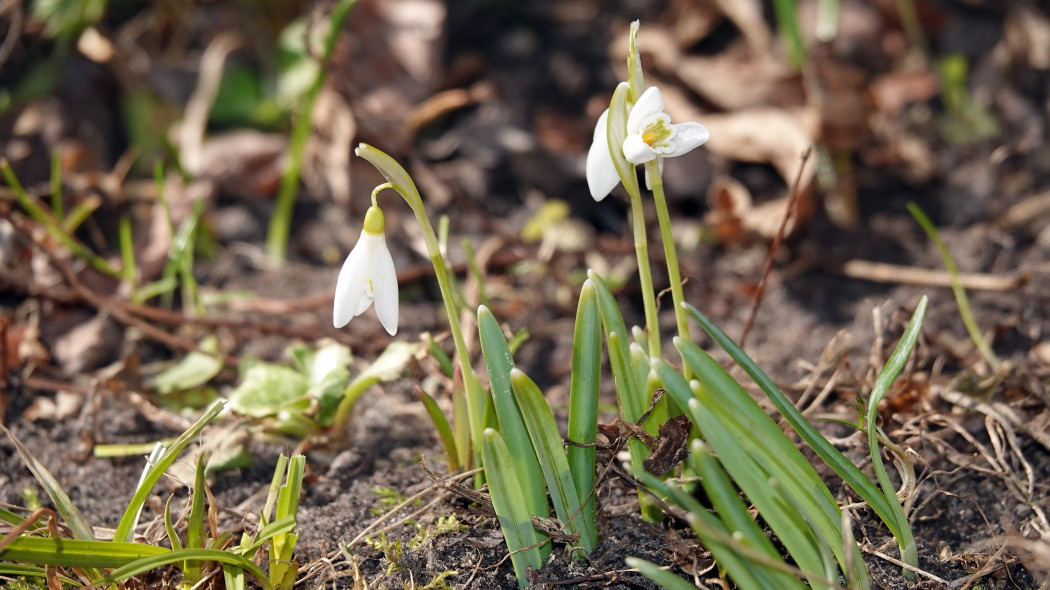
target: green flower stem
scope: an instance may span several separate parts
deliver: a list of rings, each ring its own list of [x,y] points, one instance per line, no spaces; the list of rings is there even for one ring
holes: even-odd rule
[[[294,124],[288,150],[289,155],[288,166],[283,173],[268,229],[266,248],[269,258],[276,263],[283,263],[286,253],[288,240],[306,145],[310,135],[313,109],[323,87],[326,76],[326,65],[330,60],[344,23],[347,17],[357,0],[340,0],[333,9],[329,18],[329,30],[326,39],[317,74],[304,98],[301,110]]]
[[[433,265],[446,311],[457,354],[459,358],[468,401],[467,407],[473,453],[476,457],[480,452],[480,446],[485,398],[480,382],[472,368],[465,340],[459,319],[459,311],[456,305],[446,263],[443,257],[435,231],[427,215],[421,198],[413,186],[409,188],[404,187],[395,180],[379,186],[373,194],[373,203],[377,192],[385,188],[393,188],[401,195],[412,210],[422,231],[425,245]],[[357,153],[376,164],[372,159],[372,152],[379,152],[369,145],[366,149],[359,147]],[[387,173],[383,167],[378,166],[381,172]]]
[[[679,266],[671,228],[669,215],[658,162],[654,160],[645,164],[646,171],[649,177],[657,213],[663,245],[679,337],[683,340],[690,341],[690,336],[687,315],[682,305],[684,301],[684,294]],[[689,367],[683,363],[683,370],[686,380],[691,379]]]
[[[640,196],[632,191],[630,195],[634,238],[634,242],[637,258],[648,337],[649,356],[659,356],[661,351],[661,345],[657,309],[649,259],[643,207]]]

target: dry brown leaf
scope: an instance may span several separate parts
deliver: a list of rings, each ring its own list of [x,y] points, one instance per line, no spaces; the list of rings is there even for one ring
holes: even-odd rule
[[[337,46],[330,79],[342,95],[347,96],[359,129],[367,140],[388,152],[401,153],[408,151],[413,139],[405,124],[414,108],[431,94],[438,83],[446,10],[444,4],[435,0],[362,0],[355,8],[342,43]]]
[[[66,391],[58,391],[53,399],[46,396],[36,396],[31,404],[22,414],[22,418],[32,422],[40,421],[63,422],[77,415],[84,403],[84,396]]]
[[[662,20],[668,28],[679,47],[691,47],[709,35],[719,24],[723,19],[723,13],[711,2],[697,2],[693,0],[672,0],[662,16]]]
[[[201,152],[202,163],[198,179],[215,182],[224,194],[245,199],[252,199],[275,194],[283,170],[287,139],[284,135],[259,132],[254,130],[235,130],[211,137],[204,142]]]
[[[343,97],[330,88],[324,87],[320,93],[314,107],[312,118],[314,131],[307,144],[302,177],[311,194],[318,195],[330,194],[337,203],[348,203],[350,198],[350,165],[351,149],[357,128],[352,112]]]
[[[922,70],[916,71],[891,72],[883,75],[874,80],[868,89],[875,109],[888,116],[895,116],[907,104],[929,100],[938,94],[940,89],[937,77],[929,71]]]
[[[678,97],[671,98],[666,92],[668,111],[675,118],[675,112],[686,111],[686,115],[676,117],[680,120],[693,120],[701,122],[711,131],[711,138],[706,145],[707,149],[717,155],[736,160],[772,164],[787,184],[791,183],[797,174],[801,155],[812,145],[818,118],[817,113],[811,108],[799,109],[791,111],[769,108],[759,108],[727,114],[702,115],[693,108],[679,102]],[[804,170],[801,186],[808,186],[813,179],[814,165],[811,161]]]
[[[771,34],[763,15],[763,5],[757,0],[712,0],[741,32],[752,55],[756,57],[768,56],[770,54]]]
[[[654,77],[677,78],[694,92],[713,105],[728,110],[737,110],[760,105],[791,107],[804,104],[804,95],[800,76],[766,53],[756,54],[748,47],[742,44],[733,45],[714,57],[703,57],[682,53],[671,33],[662,27],[648,26],[638,32],[638,45],[643,56],[652,59]],[[623,61],[619,56],[628,41],[627,34],[617,35],[610,45],[610,56],[617,56],[613,63],[618,64]],[[626,80],[626,64],[618,67],[618,75]],[[666,95],[669,84],[660,84]]]
[[[1050,69],[1050,17],[1029,1],[1016,2],[1010,9],[1004,24],[1004,37],[1007,45],[1012,53],[1033,68],[1041,70]]]

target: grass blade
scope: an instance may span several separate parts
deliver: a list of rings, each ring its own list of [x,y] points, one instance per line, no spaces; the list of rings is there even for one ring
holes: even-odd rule
[[[283,262],[286,252],[287,244],[306,147],[312,127],[312,117],[314,106],[321,91],[327,74],[325,66],[331,57],[347,16],[356,3],[356,0],[340,0],[333,8],[328,19],[328,32],[316,77],[307,92],[295,121],[288,149],[287,167],[282,175],[267,234],[266,249],[271,260]]]
[[[756,558],[733,537],[725,523],[698,502],[693,496],[676,486],[672,486],[643,470],[636,469],[633,474],[651,490],[671,500],[688,511],[687,518],[691,527],[706,548],[711,552],[719,566],[743,590],[803,590],[806,588],[798,580],[782,588],[773,587],[757,575]],[[783,565],[783,559],[778,555],[773,561]]]
[[[118,525],[114,534],[114,540],[128,542],[132,540],[133,530],[141,509],[153,487],[185,447],[196,439],[205,426],[218,417],[225,407],[225,400],[216,400],[190,428],[177,438],[174,442],[152,466],[148,471],[136,491]]]
[[[645,576],[666,590],[696,590],[696,586],[660,567],[646,560],[633,557],[628,557],[624,560],[628,566],[637,570]]]
[[[0,559],[28,564],[84,568],[118,568],[141,558],[169,554],[170,550],[160,547],[137,543],[133,543],[40,537],[22,536],[14,539],[0,554]]]
[[[917,204],[910,202],[907,206],[908,210],[937,248],[949,277],[952,291],[957,303],[962,321],[972,341],[983,356],[993,369],[999,366],[1000,362],[981,332],[976,322],[965,290],[960,280],[958,267],[949,249],[938,231],[934,225]]]
[[[242,556],[231,552],[217,549],[196,549],[186,548],[179,551],[174,551],[153,547],[155,549],[162,549],[164,553],[143,557],[130,562],[93,581],[93,586],[98,587],[120,582],[136,575],[171,564],[183,561],[211,561],[233,566],[246,571],[256,577],[265,590],[272,590],[272,586],[261,569],[256,565]],[[151,547],[144,545],[135,545],[139,547]]]
[[[812,528],[819,537],[835,547],[837,561],[844,568],[854,563],[854,570],[846,573],[858,588],[867,588],[866,577],[856,544],[852,546],[853,560],[848,560],[842,545],[841,515],[838,505],[815,471],[783,432],[741,386],[717,363],[696,346],[676,339],[679,350],[700,380],[687,384],[682,376],[663,361],[653,361],[667,391],[689,410],[696,425],[717,454],[732,478],[759,510],[811,581],[818,584],[825,566],[819,549],[803,531]],[[808,506],[819,519],[808,524],[795,507],[800,504]],[[775,479],[785,492],[775,492],[769,487],[770,479]]]
[[[14,444],[24,463],[48,494],[54,504],[57,511],[62,517],[76,539],[86,541],[94,540],[94,533],[89,523],[84,519],[55,478],[22,444],[6,427],[0,424],[0,428]]]
[[[869,447],[874,469],[883,493],[896,521],[896,527],[900,533],[895,535],[900,547],[902,562],[914,566],[918,565],[917,548],[907,518],[896,496],[894,487],[889,479],[878,448],[878,437],[877,413],[878,405],[889,388],[900,373],[916,345],[920,333],[928,303],[925,295],[920,301],[900,340],[876,379],[869,398],[866,420]],[[904,569],[904,575],[910,579],[914,579],[914,570]]]

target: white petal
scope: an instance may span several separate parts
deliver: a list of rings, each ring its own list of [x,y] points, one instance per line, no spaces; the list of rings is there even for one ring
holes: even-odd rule
[[[342,328],[355,316],[365,291],[364,282],[367,278],[369,263],[374,250],[372,243],[368,238],[369,234],[363,232],[360,240],[347,257],[338,276],[334,300],[333,323],[336,328]]]
[[[395,335],[397,331],[399,304],[396,272],[392,258],[384,240],[377,250],[373,259],[373,282],[376,313],[382,325],[391,336]]]
[[[645,120],[664,111],[665,107],[665,103],[660,90],[654,86],[648,88],[640,97],[629,114],[626,128],[628,135],[640,134],[641,127]]]
[[[373,289],[369,279],[367,277],[363,286],[363,291],[353,316],[356,317],[364,313],[372,304],[375,299]],[[372,274],[371,269],[369,269],[367,273],[368,277]]]
[[[625,140],[623,146],[624,155],[628,162],[635,164],[642,164],[656,158],[657,154],[642,138],[639,134],[628,135]]]
[[[698,123],[690,122],[679,124],[672,126],[676,132],[669,143],[670,151],[660,155],[666,157],[676,157],[684,154],[707,142],[710,137],[710,133],[707,128]]]
[[[589,188],[592,198],[597,201],[603,200],[616,186],[620,181],[609,149],[607,131],[608,109],[600,117],[595,128],[593,142],[588,153],[586,165],[586,175]]]

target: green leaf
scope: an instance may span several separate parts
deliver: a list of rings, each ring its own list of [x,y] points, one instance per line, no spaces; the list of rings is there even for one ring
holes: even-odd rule
[[[690,463],[696,473],[700,475],[702,484],[719,516],[741,543],[771,560],[782,561],[779,553],[765,533],[754,520],[741,500],[736,488],[708,447],[697,438],[691,445]],[[773,588],[805,588],[794,575],[766,567],[755,567],[755,574]]]
[[[50,497],[58,513],[69,527],[75,538],[86,541],[94,539],[94,534],[90,525],[83,517],[58,482],[42,463],[40,463],[4,425],[0,423],[0,429],[5,433],[15,446],[23,461]]]
[[[52,565],[64,567],[115,568],[123,566],[143,557],[169,554],[170,550],[161,547],[135,543],[111,541],[88,541],[84,540],[43,537],[20,536],[12,540],[0,554],[2,560],[38,565]]]
[[[899,541],[911,533],[899,526],[893,504],[871,480],[813,427],[765,373],[727,335],[696,308],[685,304],[688,313],[729,355],[751,378],[766,395],[794,430],[876,513],[890,529],[895,538]]]
[[[598,542],[594,533],[586,527],[580,505],[580,497],[573,480],[553,415],[542,393],[532,380],[516,367],[511,372],[512,388],[538,459],[558,517],[570,533],[579,534],[579,543],[589,553]]]
[[[683,407],[690,409],[694,422],[732,477],[767,520],[813,583],[819,580],[824,570],[819,548],[800,531],[811,528],[836,551],[836,557],[844,570],[852,563],[855,568],[846,575],[856,587],[865,588],[867,580],[856,544],[850,546],[851,557],[847,559],[843,548],[840,511],[836,502],[819,476],[794,445],[750,395],[712,358],[693,344],[676,339],[675,343],[685,360],[698,377],[688,385],[677,372],[661,361],[654,363],[665,387]],[[816,514],[819,520],[806,524],[794,505],[812,506],[808,513]],[[773,493],[768,485],[771,477],[781,485],[785,493]]]
[[[931,220],[925,214],[917,204],[910,203],[906,206],[911,214],[937,248],[949,276],[951,288],[959,310],[961,318],[969,336],[978,350],[993,369],[999,367],[1000,361],[983,335],[975,319],[965,290],[960,280],[958,267],[950,250]]]
[[[363,372],[354,379],[349,387],[353,387],[361,381],[374,380],[383,382],[390,381],[400,378],[407,367],[412,363],[422,347],[422,343],[416,342],[395,341],[390,343],[380,356]]]
[[[928,302],[927,298],[923,295],[900,340],[876,379],[870,395],[866,420],[869,448],[877,478],[891,510],[899,533],[895,535],[900,547],[902,561],[913,566],[918,566],[917,550],[907,517],[897,499],[893,485],[888,476],[878,448],[877,433],[878,405],[889,388],[900,373],[916,345],[920,333]],[[914,580],[914,571],[905,569],[905,576]]]
[[[189,390],[202,386],[219,374],[223,367],[223,363],[218,354],[219,350],[217,337],[211,335],[202,340],[199,346],[200,350],[191,351],[181,360],[175,363],[157,375],[152,386],[161,394],[167,394],[177,391]]]
[[[0,563],[0,575],[5,576],[30,576],[43,578],[47,576],[47,572],[46,568],[29,565],[6,563]],[[79,585],[78,582],[64,575],[58,575],[58,579],[63,583],[74,587]],[[19,586],[8,584],[7,588],[18,588]]]
[[[798,581],[783,588],[773,587],[759,575],[755,560],[744,554],[742,545],[734,539],[729,529],[723,521],[706,508],[700,505],[694,497],[677,486],[671,485],[638,467],[632,470],[636,478],[643,482],[647,488],[671,500],[688,511],[687,519],[691,527],[703,544],[712,554],[720,569],[728,574],[742,590],[791,590],[806,588]],[[784,562],[777,556],[776,561]]]
[[[447,419],[435,400],[425,391],[417,385],[416,392],[427,411],[438,433],[444,449],[449,472],[454,473],[461,469],[455,436]]]
[[[251,573],[266,590],[272,590],[272,586],[259,567],[242,556],[227,551],[216,549],[195,549],[187,548],[175,551],[152,547],[154,549],[162,549],[164,553],[146,556],[126,564],[104,576],[93,581],[94,586],[104,586],[125,580],[133,576],[168,565],[184,561],[211,561],[233,566]],[[152,546],[138,545],[143,548]]]
[[[543,563],[539,549],[536,545],[538,541],[522,491],[521,484],[517,477],[507,446],[500,435],[494,429],[488,428],[483,431],[482,442],[482,455],[490,491],[491,500],[505,538],[520,588],[525,588],[529,586],[528,569],[540,569]]]
[[[567,454],[570,470],[578,492],[583,509],[584,524],[589,534],[597,538],[595,523],[596,513],[595,498],[593,492],[596,476],[596,448],[592,445],[596,442],[601,364],[601,326],[597,292],[593,281],[587,280],[583,285],[579,300],[574,331],[568,431],[569,444]]]
[[[150,462],[151,468],[145,473],[115,531],[114,539],[118,541],[131,541],[134,527],[137,522],[141,509],[153,487],[186,446],[197,439],[205,426],[218,417],[225,407],[225,402],[217,399],[204,413],[200,418],[154,461]]]
[[[693,584],[646,560],[633,557],[626,557],[625,561],[628,567],[636,569],[646,577],[656,583],[662,588],[666,590],[694,590],[697,588]]]
[[[506,443],[519,480],[523,486],[522,490],[530,515],[547,517],[549,512],[542,471],[520,408],[513,391],[511,380],[511,373],[514,367],[508,346],[498,323],[488,308],[481,306],[478,310],[478,323],[481,346],[489,378],[492,401],[498,422],[500,435]]]
[[[414,361],[416,356],[424,345],[420,342],[406,342],[396,341],[389,344],[382,354],[364,371],[352,380],[346,388],[338,405],[333,419],[331,423],[337,426],[345,425],[349,420],[351,411],[358,398],[373,385],[398,379]]]
[[[308,378],[301,373],[289,367],[272,363],[260,362],[247,369],[241,383],[229,396],[230,407],[235,413],[258,418],[276,415],[283,407],[303,399],[309,387]]]

